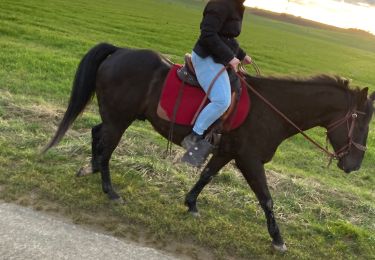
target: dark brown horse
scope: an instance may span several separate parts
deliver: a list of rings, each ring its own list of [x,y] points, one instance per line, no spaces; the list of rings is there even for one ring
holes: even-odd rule
[[[46,148],[47,150],[58,143],[76,118],[83,110],[96,92],[102,123],[92,128],[92,155],[91,166],[79,170],[79,176],[101,171],[103,190],[111,200],[121,199],[111,185],[109,163],[112,153],[117,146],[124,132],[136,119],[149,121],[162,136],[168,137],[170,123],[158,117],[156,111],[164,80],[171,66],[170,62],[154,51],[120,48],[107,44],[99,44],[89,51],[82,60],[77,71],[68,107],[55,135]],[[328,138],[335,151],[341,152],[337,167],[348,173],[359,169],[363,158],[370,122],[373,112],[374,93],[368,98],[367,93],[368,89],[350,89],[347,81],[337,77],[319,76],[307,80],[252,77],[245,74],[245,80],[254,87],[273,104],[304,130],[319,126],[329,129]],[[299,132],[273,111],[259,97],[252,95],[252,110],[242,126],[222,136],[221,144],[204,169],[198,181],[186,196],[185,202],[190,213],[197,213],[196,199],[202,190],[218,172],[223,167],[233,159],[256,195],[265,213],[268,229],[274,247],[282,251],[286,248],[273,214],[273,202],[267,185],[264,164],[270,161],[282,141]],[[175,126],[173,141],[177,145],[192,130],[188,127]]]

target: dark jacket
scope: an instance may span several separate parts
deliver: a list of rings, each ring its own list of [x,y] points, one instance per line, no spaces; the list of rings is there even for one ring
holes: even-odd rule
[[[201,32],[200,36],[193,50],[196,53],[203,58],[211,55],[216,62],[226,65],[235,57],[241,60],[246,56],[246,53],[240,48],[238,43],[235,38],[239,36],[241,31],[243,15],[245,8],[243,5],[244,0],[212,0],[207,3],[203,13],[203,19],[200,26]]]

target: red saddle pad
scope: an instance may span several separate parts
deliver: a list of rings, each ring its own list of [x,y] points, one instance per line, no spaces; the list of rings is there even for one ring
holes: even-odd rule
[[[175,64],[170,70],[165,81],[159,103],[157,112],[160,117],[166,120],[171,121],[173,117],[175,106],[182,84],[181,80],[177,77],[177,70],[183,65]],[[203,89],[185,84],[183,89],[181,101],[176,114],[175,121],[176,124],[190,126],[192,120],[205,96]],[[243,85],[241,96],[237,109],[236,114],[232,116],[231,130],[239,127],[245,120],[250,110],[250,99],[248,94],[247,87]]]

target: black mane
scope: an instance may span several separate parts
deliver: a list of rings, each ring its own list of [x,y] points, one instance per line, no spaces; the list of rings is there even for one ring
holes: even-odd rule
[[[282,85],[290,85],[304,83],[302,84],[321,85],[325,85],[335,87],[352,92],[354,94],[358,93],[361,90],[357,87],[354,88],[350,87],[350,80],[344,77],[336,75],[319,74],[314,76],[308,77],[304,77],[282,76],[279,77],[275,76],[262,76],[258,77],[254,76],[246,75],[249,80],[250,84],[258,85],[259,84],[263,84],[268,82],[270,83],[274,83]]]
[[[320,74],[322,75],[318,75],[311,77],[304,81],[310,82],[314,84],[323,84],[336,86],[340,88],[349,89],[350,89],[349,85],[350,81],[349,79],[339,76],[335,75],[334,76],[325,74]],[[302,81],[301,79],[297,79],[297,81]]]

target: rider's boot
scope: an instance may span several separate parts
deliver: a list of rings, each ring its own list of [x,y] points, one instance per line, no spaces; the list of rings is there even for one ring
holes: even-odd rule
[[[187,151],[183,156],[181,160],[190,164],[196,167],[200,167],[206,160],[211,151],[213,150],[214,146],[200,135],[194,133],[194,132],[189,135],[185,137],[181,144]]]

